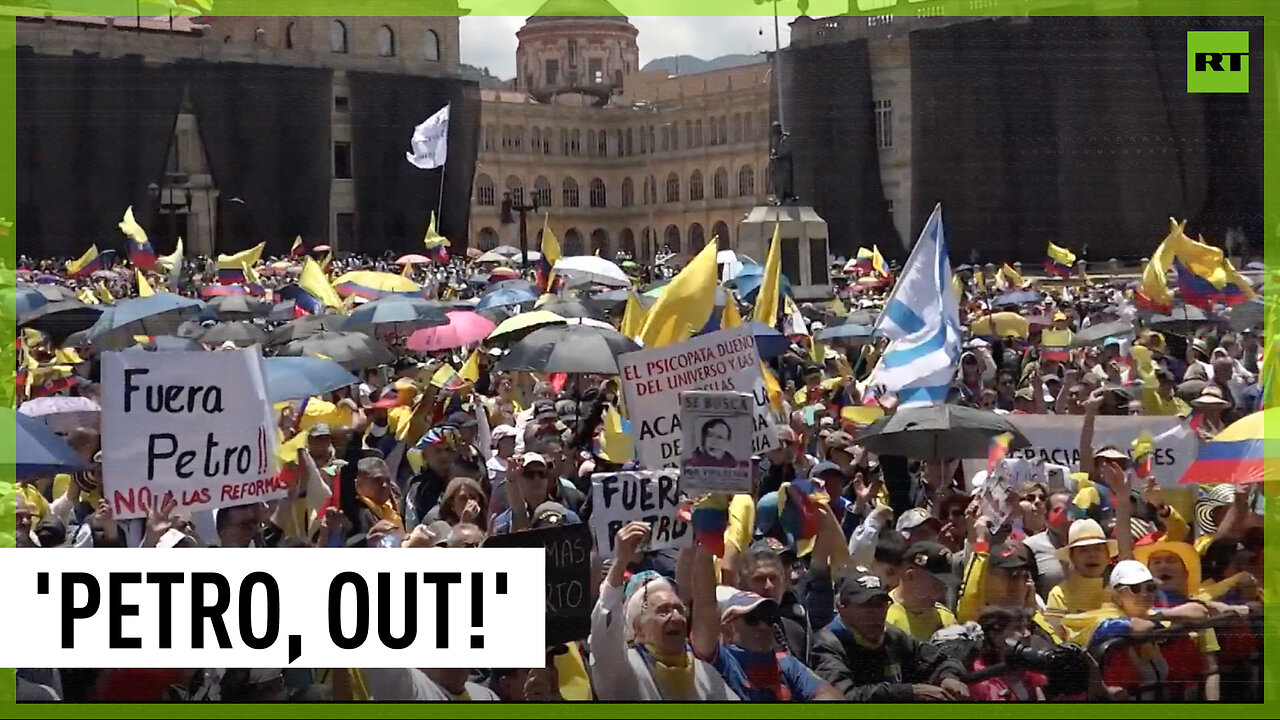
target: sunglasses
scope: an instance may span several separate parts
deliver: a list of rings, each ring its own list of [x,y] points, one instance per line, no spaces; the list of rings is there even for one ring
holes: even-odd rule
[[[530,469],[524,471],[524,476],[532,478],[544,478],[548,475],[545,470],[534,470]]]
[[[1035,493],[1024,496],[1022,499],[1027,502],[1033,503],[1038,501],[1042,502],[1046,500],[1046,495],[1039,493]]]
[[[1128,591],[1136,595],[1145,594],[1155,594],[1157,590],[1156,584],[1152,582],[1148,582],[1136,585],[1124,586]]]

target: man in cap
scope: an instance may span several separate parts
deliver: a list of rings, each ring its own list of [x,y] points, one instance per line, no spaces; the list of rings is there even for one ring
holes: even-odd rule
[[[891,600],[881,579],[864,568],[856,568],[853,573],[841,577],[837,591],[837,617],[816,635],[812,663],[817,675],[830,683],[850,701],[881,702],[962,700],[968,697],[968,689],[959,679],[964,669],[959,663],[948,658],[929,642],[918,642],[899,628],[885,623]]]
[[[895,528],[908,544],[920,542],[936,542],[942,527],[941,521],[927,512],[924,508],[912,508],[903,513],[898,519]]]
[[[939,629],[956,624],[956,617],[941,601],[945,600],[950,589],[959,582],[952,569],[953,554],[936,542],[916,542],[907,547],[903,571],[899,586],[890,592],[892,603],[888,611],[887,622],[907,633],[917,640],[926,641]]]
[[[535,511],[544,509],[544,503],[555,500],[553,485],[558,480],[552,476],[551,465],[541,454],[529,452],[515,458],[509,467],[505,486],[509,508],[494,517],[491,531],[493,535],[522,531],[530,528],[533,521],[537,519]],[[576,513],[566,510],[564,520],[574,524],[581,521]]]
[[[980,515],[972,522],[973,552],[969,554],[959,591],[956,616],[960,622],[976,622],[984,609],[989,607],[1024,608],[1031,616],[1030,629],[1041,647],[1050,647],[1058,641],[1052,627],[1039,611],[1034,579],[1036,575],[1036,559],[1030,548],[1018,540],[1008,539],[992,548],[990,519]]]

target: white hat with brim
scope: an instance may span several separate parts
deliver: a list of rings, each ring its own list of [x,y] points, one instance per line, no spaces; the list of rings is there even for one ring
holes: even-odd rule
[[[1055,551],[1055,558],[1064,561],[1070,561],[1070,551],[1074,548],[1106,544],[1110,556],[1115,557],[1118,553],[1118,541],[1106,538],[1102,528],[1094,519],[1081,519],[1073,522],[1069,531],[1067,545]]]

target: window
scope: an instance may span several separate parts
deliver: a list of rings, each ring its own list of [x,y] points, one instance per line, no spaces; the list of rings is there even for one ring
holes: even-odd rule
[[[649,176],[645,182],[644,203],[648,205],[657,203],[656,181],[653,176]]]
[[[678,122],[670,124],[671,134],[671,150],[679,150],[680,146],[679,126]]]
[[[531,138],[530,149],[534,152],[540,152],[542,143],[540,132],[540,128],[536,127],[531,129]]]
[[[694,143],[693,125],[692,121],[686,120],[685,123],[685,148],[691,148],[696,147]]]
[[[288,49],[293,49],[295,46],[295,33],[296,23],[290,22],[286,25],[284,39],[284,46]]]
[[[689,201],[699,201],[703,200],[703,182],[701,172],[695,169],[690,177],[689,196]]]
[[[748,165],[745,165],[740,168],[738,175],[738,193],[740,197],[750,197],[755,195],[754,184],[754,173],[752,167]]]
[[[722,221],[718,221],[713,225],[712,232],[712,237],[719,239],[721,247],[728,246],[730,243],[729,232],[727,224]]]
[[[344,113],[349,112],[349,97],[344,95],[339,95],[334,97],[334,108],[336,112]]]
[[[642,126],[639,133],[639,149],[641,155],[647,154],[648,150],[647,133],[646,128]]]
[[[875,121],[877,144],[878,149],[887,149],[892,147],[892,111],[891,100],[875,100]]]
[[[636,250],[634,232],[629,228],[624,228],[619,235],[619,249],[634,258]]]
[[[587,140],[587,152],[589,157],[594,157],[596,154],[596,136],[595,131],[589,129],[586,134]]]
[[[623,132],[620,128],[615,131],[616,145],[617,151],[615,156],[621,157],[625,156],[625,148]]]
[[[571,68],[577,65],[577,41],[571,38],[568,42],[568,63]]]
[[[695,121],[694,130],[694,142],[693,147],[702,147],[704,143],[703,126],[702,120],[700,119]]]
[[[545,84],[549,86],[554,86],[558,84],[559,80],[559,61],[556,59],[547,59],[545,62],[545,68],[544,72],[545,80]]]
[[[727,172],[725,168],[719,167],[713,176],[713,199],[723,199],[727,197]]]
[[[547,127],[543,129],[542,136],[542,153],[545,155],[550,155],[552,146],[553,137],[554,137],[552,128]]]
[[[579,129],[574,129],[571,134],[571,148],[573,156],[577,156],[581,155],[581,133]]]
[[[571,228],[565,232],[564,255],[567,256],[582,255],[584,251],[583,244],[583,239],[580,232],[575,228]]]
[[[623,71],[619,70],[615,70],[615,85],[618,87],[622,87],[623,83]]]
[[[625,135],[626,139],[626,144],[625,153],[628,157],[634,155],[634,137],[632,128],[628,128]]]
[[[608,235],[606,231],[602,228],[598,228],[592,232],[590,237],[592,254],[597,254],[603,257],[608,257],[610,249]]]
[[[573,208],[579,207],[579,188],[575,179],[571,177],[567,177],[563,182],[563,206]]]
[[[424,37],[424,55],[426,60],[431,61],[440,61],[440,51],[438,35],[432,30],[427,30]]]
[[[535,181],[534,186],[534,202],[541,207],[548,207],[552,205],[551,186],[548,179],[544,176],[538,176]]]
[[[521,126],[517,126],[514,128],[513,143],[514,150],[519,151],[523,151],[523,144],[525,132],[524,128]]]
[[[690,227],[688,235],[688,251],[692,253],[702,249],[705,245],[705,235],[703,227],[700,223],[693,223]]]
[[[593,178],[590,184],[589,196],[590,206],[594,208],[602,208],[606,207],[607,194],[604,182],[599,178]]]
[[[650,152],[656,152],[656,140],[655,127],[651,124],[648,128],[648,132],[649,144]]]
[[[607,131],[601,129],[597,136],[597,155],[600,157],[607,157],[608,155]]]
[[[481,174],[477,177],[476,186],[476,192],[477,204],[483,206],[495,206],[495,190],[493,180],[486,174]]]
[[[512,204],[523,205],[525,201],[523,190],[523,183],[516,175],[510,175],[506,181],[506,190],[510,195]]]
[[[679,253],[681,250],[680,235],[680,231],[678,227],[674,225],[668,225],[665,231],[664,236],[665,252]]]
[[[625,178],[621,187],[621,203],[623,207],[630,207],[634,205],[634,186],[631,178]]]
[[[732,142],[737,143],[741,142],[743,138],[743,118],[741,113],[735,113],[733,117],[733,131]]]
[[[666,202],[671,203],[679,202],[680,190],[680,182],[679,177],[674,173],[670,173],[666,181]]]
[[[567,156],[570,155],[570,141],[569,130],[562,128],[560,131],[560,135],[561,155]]]
[[[752,132],[752,126],[751,113],[743,113],[742,123],[743,125],[743,130],[742,139],[745,141],[749,141],[753,139]]]
[[[728,128],[728,121],[727,116],[720,116],[719,121],[718,129],[719,145],[727,145],[729,141]]]
[[[339,179],[352,179],[351,151],[351,147],[349,142],[335,142],[334,145],[333,177]]]
[[[391,57],[395,56],[394,35],[390,27],[386,25],[381,25],[376,32],[376,39],[379,57]]]
[[[331,22],[330,33],[330,39],[331,51],[335,53],[347,53],[348,51],[346,26],[341,21],[335,20]]]
[[[671,134],[669,125],[662,125],[662,144],[661,151],[667,151],[670,149],[670,139]]]
[[[498,240],[498,234],[492,227],[483,227],[478,234],[478,246],[480,250],[485,251],[492,250],[497,246]]]
[[[588,62],[589,81],[594,84],[603,84],[605,81],[605,74],[603,68],[603,63],[601,59],[590,59]]]
[[[335,244],[337,248],[351,248],[355,246],[355,217],[354,213],[337,213],[335,216]]]

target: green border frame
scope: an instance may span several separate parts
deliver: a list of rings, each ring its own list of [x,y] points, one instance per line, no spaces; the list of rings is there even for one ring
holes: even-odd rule
[[[1082,0],[1063,7],[1064,0],[986,0],[974,9],[972,0],[812,0],[802,12],[813,19],[837,15],[916,15],[920,7],[939,8],[942,15],[987,16],[1042,14],[1085,16],[1161,15],[1166,16],[1262,16],[1267,36],[1280,19],[1280,2],[1267,0]],[[424,713],[422,705],[402,704],[231,705],[227,704],[14,704],[14,671],[0,669],[0,713],[14,718],[222,718],[257,713],[275,718],[335,718],[351,716],[402,718]],[[23,7],[22,0],[0,0],[0,213],[0,217],[15,219],[15,15],[101,15],[131,17],[140,10],[135,0],[53,0]],[[216,0],[212,16],[296,16],[533,15],[544,1],[462,0],[463,9],[452,0],[385,0],[353,8],[350,0]],[[1280,267],[1280,118],[1280,42],[1264,42],[1263,57],[1250,60],[1264,63],[1264,86],[1250,91],[1265,93],[1265,256],[1268,272],[1265,290],[1270,297],[1280,290],[1271,273]],[[797,0],[756,0],[611,0],[620,13],[631,16],[763,16],[798,12]],[[633,718],[643,705],[594,703],[545,705],[474,703],[433,708],[425,712],[481,718],[552,717]],[[1177,717],[1202,718],[1208,705],[1097,704],[1035,705],[1034,714],[1045,718]],[[1031,706],[1018,704],[875,705],[874,714],[894,717],[1019,718],[1028,716]],[[1280,713],[1280,632],[1265,635],[1265,703],[1252,705],[1212,705],[1217,714],[1239,718],[1273,717]],[[1280,491],[1275,483],[1267,483],[1266,535],[1267,613],[1275,625],[1280,619]],[[756,704],[751,712],[736,704],[688,704],[663,708],[661,712],[697,718],[770,717],[778,709]],[[785,715],[796,719],[864,716],[869,708],[861,704],[789,705]],[[10,237],[0,237],[0,285],[14,286],[15,235],[22,230],[20,217]],[[13,494],[0,492],[0,542],[12,548]],[[0,322],[16,337],[14,295],[0,291]],[[0,433],[0,472],[11,466],[16,456],[14,435]],[[161,0],[142,0],[142,15],[163,15],[166,11]],[[0,361],[13,368],[13,344],[0,342]],[[12,608],[5,615],[10,622],[23,621],[30,609]],[[1264,429],[1267,439],[1280,438],[1280,427]],[[1267,327],[1267,342],[1275,340],[1278,327]],[[0,484],[12,483],[11,473],[1,474]],[[589,2],[582,2],[582,14],[590,14]],[[0,393],[11,406],[11,393]],[[39,610],[30,619],[41,620]]]

